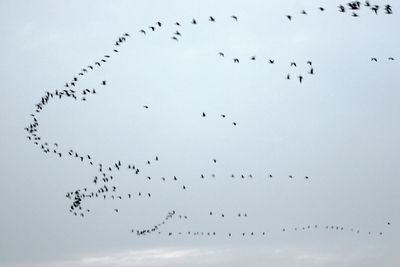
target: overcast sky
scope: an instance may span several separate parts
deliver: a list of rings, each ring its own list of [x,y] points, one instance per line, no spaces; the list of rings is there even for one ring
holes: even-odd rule
[[[77,266],[352,266],[399,266],[400,216],[399,114],[400,26],[399,4],[377,1],[371,4],[392,4],[393,14],[388,16],[380,9],[377,15],[363,6],[357,18],[337,12],[337,6],[347,2],[318,0],[175,1],[22,1],[0,0],[0,171],[0,266]],[[110,166],[117,161],[142,166],[143,180],[125,169],[114,174],[121,194],[135,193],[135,198],[116,201],[98,199],[84,201],[90,212],[85,218],[74,217],[68,210],[71,203],[65,196],[66,192],[86,187],[94,190],[93,179],[99,169],[69,158],[45,154],[28,140],[24,129],[30,122],[34,106],[46,92],[61,89],[83,68],[93,64],[106,54],[113,55],[108,62],[82,78],[76,91],[95,88],[97,93],[84,101],[66,99],[51,101],[38,116],[40,136],[49,143],[57,142],[64,151],[71,149],[90,155],[98,161]],[[189,219],[170,219],[160,234],[137,236],[129,231],[158,223],[171,209]],[[115,40],[125,32],[131,34],[116,54],[112,52]],[[176,235],[180,232],[217,232],[216,236]],[[148,28],[158,21],[164,24],[153,32]],[[177,42],[170,38],[177,29],[182,35]],[[152,194],[152,198],[136,197],[138,191]],[[326,230],[324,226],[340,226],[345,230]],[[309,59],[313,64],[314,75],[309,75]],[[299,83],[297,75],[304,75],[303,83]],[[237,213],[248,214],[246,218],[238,218]],[[240,58],[240,64],[234,64],[232,58]],[[192,17],[197,19],[197,26],[190,23]],[[177,184],[172,182],[173,175],[179,178]],[[292,22],[286,18],[285,14],[292,14]],[[146,29],[147,35],[140,34],[139,29]],[[298,67],[291,67],[289,62],[296,62]],[[211,14],[216,22],[207,21]],[[309,15],[299,14],[304,9]]]

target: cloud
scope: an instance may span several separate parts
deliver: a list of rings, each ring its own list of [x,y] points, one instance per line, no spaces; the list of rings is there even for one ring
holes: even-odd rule
[[[129,266],[133,267],[137,266],[144,267],[167,267],[171,266],[178,267],[198,267],[215,266],[222,267],[226,266],[233,267],[239,266],[256,267],[265,266],[272,267],[276,266],[283,267],[313,267],[322,266],[326,267],[343,266],[372,266],[378,263],[377,259],[381,256],[373,253],[373,248],[361,251],[357,249],[344,249],[325,251],[316,251],[311,249],[285,248],[274,248],[266,246],[250,246],[246,247],[234,247],[229,249],[221,248],[165,248],[138,250],[130,250],[98,256],[91,255],[82,257],[76,260],[45,263],[30,265],[19,265],[19,267],[92,267],[96,266],[103,267],[124,267]]]

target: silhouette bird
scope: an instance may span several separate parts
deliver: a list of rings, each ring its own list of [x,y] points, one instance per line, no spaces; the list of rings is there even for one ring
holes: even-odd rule
[[[202,116],[202,117],[206,117],[206,115],[203,111]]]
[[[239,59],[237,58],[235,58],[233,59],[234,63],[239,63]]]
[[[320,12],[321,11],[322,11],[326,10],[322,7],[319,7]]]
[[[371,7],[371,10],[373,10],[377,16],[378,13],[379,7],[378,5],[373,5],[375,6]]]
[[[219,52],[219,55],[222,57],[224,57],[224,53],[223,52]]]
[[[214,22],[215,22],[215,19],[211,16],[209,16],[209,21]]]
[[[375,57],[371,58],[371,61],[377,62],[377,58],[373,58]]]
[[[291,62],[290,65],[291,66],[297,67],[297,64],[295,62]]]
[[[161,22],[157,22],[157,24],[160,28],[162,25],[162,23]]]
[[[196,23],[198,22],[194,19],[192,19],[191,23],[194,25],[198,24]]]
[[[106,81],[104,79],[102,82],[102,85],[106,85]]]
[[[385,8],[384,9],[386,14],[392,14],[392,10],[390,5],[385,5]]]
[[[300,83],[302,83],[303,79],[303,76],[299,75],[298,78]]]
[[[236,21],[238,21],[238,20],[237,16],[233,15],[230,17]]]
[[[144,34],[145,35],[146,35],[146,31],[142,29],[139,31]]]
[[[287,18],[290,22],[292,20],[292,16],[290,15],[286,15]]]
[[[155,31],[155,27],[153,26],[149,26],[149,28],[153,31]]]
[[[274,64],[275,60],[270,59],[268,60],[270,64]]]

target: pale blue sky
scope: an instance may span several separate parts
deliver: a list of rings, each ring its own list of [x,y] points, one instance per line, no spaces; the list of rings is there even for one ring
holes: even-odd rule
[[[400,128],[398,124],[400,94],[398,90],[400,63],[398,3],[392,3],[394,15],[376,14],[363,7],[358,18],[337,12],[337,6],[344,1],[209,1],[10,1],[0,0],[0,117],[2,137],[0,141],[0,202],[0,266],[305,266],[398,266],[400,188],[398,159]],[[91,213],[83,219],[70,215],[65,192],[84,187],[94,188],[91,182],[98,170],[69,158],[46,155],[29,142],[23,129],[30,120],[29,115],[45,92],[61,88],[84,67],[111,53],[115,39],[127,31],[131,36],[118,53],[100,68],[86,75],[77,89],[96,88],[97,93],[84,102],[67,99],[51,102],[39,116],[41,136],[48,142],[56,142],[67,151],[72,148],[92,156],[107,165],[119,160],[143,166],[143,172],[154,178],[151,183],[136,179],[126,169],[116,174],[122,193],[152,192],[152,197],[118,201],[86,201]],[[130,229],[144,227],[156,223],[172,209],[190,219],[170,221],[161,235],[138,237],[130,233]],[[217,237],[166,236],[167,232],[216,231]],[[175,177],[189,188],[184,192],[171,182],[163,183],[160,176]],[[180,22],[182,36],[178,42],[171,40],[176,21]],[[231,173],[253,175],[253,179],[229,179]],[[293,228],[316,224],[318,229],[294,232]],[[241,233],[267,232],[267,236],[241,237]],[[325,230],[326,225],[344,226],[345,231]],[[307,61],[312,59],[315,75],[308,75]],[[163,26],[153,33],[147,27],[163,21]],[[146,166],[145,161],[160,156],[159,163]],[[216,214],[224,213],[226,218],[207,216],[210,209]],[[306,77],[301,86],[295,78],[299,73]],[[237,218],[237,212],[248,213],[248,218]],[[190,25],[191,18],[198,19],[198,26]],[[360,229],[361,234],[351,233],[350,228]],[[294,16],[290,23],[285,17],[286,13]],[[208,21],[210,14],[217,20],[214,24]],[[271,181],[265,178],[270,172],[275,176]],[[240,64],[233,64],[233,57],[240,58]],[[267,64],[268,58],[275,59],[275,65]],[[238,23],[230,18],[233,13],[239,18]],[[295,68],[288,66],[293,60],[299,65]],[[147,30],[146,37],[138,32],[142,28]],[[219,51],[225,52],[225,59],[217,55]],[[307,16],[299,14],[303,9],[309,12]],[[101,80],[107,80],[107,86],[100,86]],[[293,80],[284,79],[289,71]],[[117,216],[113,210],[117,207],[121,210]],[[326,11],[320,12],[318,6],[326,7]],[[371,57],[376,57],[378,62],[370,62]],[[208,177],[200,180],[200,173]]]

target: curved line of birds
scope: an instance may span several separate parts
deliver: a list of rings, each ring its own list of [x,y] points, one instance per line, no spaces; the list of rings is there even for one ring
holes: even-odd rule
[[[136,233],[136,236],[148,236],[156,233],[159,235],[163,235],[171,237],[174,236],[202,236],[209,237],[213,236],[232,237],[238,236],[243,238],[248,237],[264,237],[268,236],[272,232],[264,231],[250,231],[235,233],[231,231],[224,232],[208,231],[164,231],[166,232],[161,231],[159,227],[154,227],[150,229],[140,230],[131,229],[131,233]],[[357,228],[351,227],[347,227],[335,225],[326,225],[322,227],[317,224],[313,225],[299,226],[288,228],[284,227],[279,230],[283,233],[293,233],[303,231],[303,232],[321,229],[340,232],[344,232],[351,233],[359,235],[362,234],[372,236],[382,236],[384,232],[382,231],[363,231]],[[390,225],[390,223],[387,224]],[[276,233],[276,231],[273,232]]]
[[[362,9],[368,9],[376,15],[381,11],[382,9],[384,14],[389,15],[393,14],[392,6],[388,4],[382,6],[375,4],[373,4],[369,1],[364,1],[364,4],[359,1],[351,1],[344,4],[337,6],[337,11],[340,13],[344,13],[342,14],[349,12],[349,14],[353,17],[358,17],[361,15],[359,14]],[[284,16],[290,21],[295,17],[291,14],[288,14]],[[309,13],[305,10],[304,9],[298,14],[303,15],[308,15]],[[325,7],[319,6],[318,9],[321,12],[327,11]]]
[[[32,121],[28,126],[24,128],[28,133],[27,138],[42,150],[45,154],[52,153],[62,158],[67,152],[69,156],[79,159],[82,163],[87,161],[90,165],[97,165],[100,175],[95,177],[92,182],[96,185],[101,181],[103,186],[98,186],[96,190],[89,192],[87,188],[79,189],[67,193],[65,196],[73,201],[70,207],[70,212],[77,216],[84,217],[85,212],[91,211],[83,208],[82,203],[85,198],[95,198],[102,197],[106,199],[108,193],[112,194],[110,199],[122,199],[122,195],[113,195],[117,189],[116,185],[108,186],[106,185],[114,179],[110,172],[114,169],[120,170],[123,164],[119,161],[112,166],[102,168],[104,164],[95,162],[92,156],[79,153],[73,149],[65,150],[60,149],[58,143],[49,144],[49,142],[44,141],[38,133],[38,129],[39,123],[37,115],[43,111],[45,106],[53,99],[72,98],[78,101],[78,91],[77,86],[79,82],[78,76],[85,76],[89,71],[93,71],[109,61],[112,56],[108,53],[93,64],[81,69],[77,76],[73,77],[71,81],[65,83],[64,89],[57,89],[52,92],[46,91],[40,102],[35,105],[35,113],[30,114]],[[112,50],[114,54],[119,53],[119,47],[132,35],[125,33],[117,39],[115,43],[116,48]],[[95,88],[81,90],[81,101],[86,101],[88,96],[98,93]],[[231,178],[239,177],[243,179],[246,178],[253,178],[253,174],[231,174]],[[139,174],[141,170],[132,164],[128,164],[127,168],[133,170],[135,174]],[[177,41],[177,36],[182,36],[177,30],[171,38]],[[208,20],[212,23],[216,21],[214,17],[210,16]],[[192,19],[190,23],[194,25],[198,23],[196,19]],[[152,31],[156,31],[156,26],[148,26]],[[181,186],[182,190],[187,190],[187,185],[183,184]],[[163,24],[160,22],[156,22],[157,27],[161,28]],[[107,86],[107,81],[103,80],[100,85]],[[238,21],[237,16],[233,15],[231,17],[234,21]],[[146,31],[141,28],[140,33],[146,35]],[[307,62],[311,67],[310,72],[313,72],[311,61]],[[201,173],[200,178],[204,179],[207,176]],[[269,59],[269,64],[274,64],[274,60]],[[175,175],[171,180],[178,181],[178,179]],[[182,23],[176,22],[175,25],[180,27]],[[143,108],[149,109],[149,105],[144,105]],[[266,177],[273,178],[270,172]],[[134,194],[128,194],[127,197],[131,198]],[[290,66],[295,66],[296,62],[292,62]],[[216,178],[215,174],[211,174],[211,178]],[[288,175],[289,179],[293,179],[293,175]],[[147,192],[147,197],[151,197],[151,193]],[[205,111],[200,116],[206,117]],[[235,127],[238,122],[231,122]],[[161,177],[161,180],[166,181],[166,177]],[[227,114],[222,114],[221,117],[225,118]],[[142,192],[138,192],[138,196],[142,196]],[[148,181],[153,178],[147,176]],[[256,60],[253,56],[250,60]],[[150,166],[150,160],[146,162]],[[238,59],[233,62],[239,63]],[[158,161],[158,157],[156,157],[155,161]],[[303,177],[308,180],[308,176]],[[114,210],[118,213],[118,208]],[[215,159],[212,160],[216,163]]]

